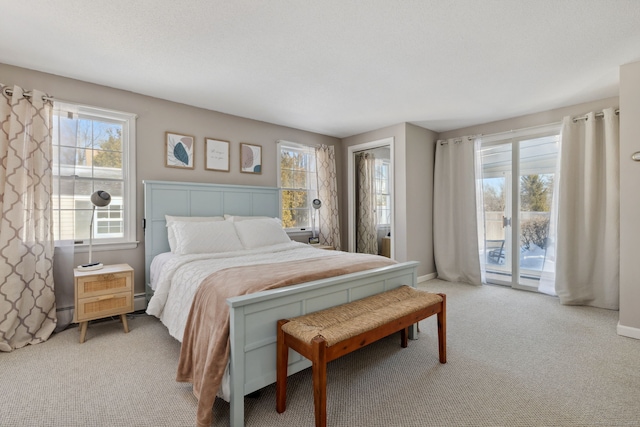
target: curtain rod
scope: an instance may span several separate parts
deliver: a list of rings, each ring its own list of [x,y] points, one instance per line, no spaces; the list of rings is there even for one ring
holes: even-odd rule
[[[548,124],[535,126],[513,130],[484,135],[485,134],[479,134],[461,137],[452,139],[454,143],[462,142],[466,138],[468,142],[471,141],[478,137],[485,137],[485,138],[511,134],[515,132],[527,131],[550,126],[557,124],[555,123],[550,123]],[[571,119],[574,123],[580,120],[587,120],[588,116],[584,115]],[[604,116],[604,112],[600,112],[595,114],[595,118],[600,118]],[[438,140],[437,142],[441,144],[448,144],[448,140]],[[615,114],[619,115],[620,110],[619,108],[615,110]],[[557,122],[558,125],[561,122]]]
[[[54,101],[54,98],[49,96],[42,96],[42,100],[45,101]],[[13,90],[9,88],[5,88],[4,91],[7,94],[11,96],[13,95]],[[23,92],[23,96],[27,98],[28,98],[32,97],[32,93],[30,92]]]
[[[472,135],[455,138],[452,139],[452,142],[457,143],[463,142],[466,138],[467,141],[471,141],[477,139],[475,138],[480,137],[483,135],[481,134],[475,134],[477,135]],[[441,145],[448,144],[450,140],[438,140],[437,142]]]
[[[587,120],[588,118],[587,114],[582,116],[576,117],[571,120],[574,122],[574,123],[580,120]],[[595,116],[596,118],[600,118],[604,116],[604,113],[602,112],[598,112],[600,113],[596,113]],[[616,115],[619,115],[620,110],[618,109],[617,109],[614,111]]]

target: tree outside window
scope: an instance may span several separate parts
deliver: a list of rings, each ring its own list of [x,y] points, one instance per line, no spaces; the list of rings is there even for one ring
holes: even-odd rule
[[[297,146],[280,144],[280,161],[279,166],[281,195],[282,199],[281,216],[283,228],[288,229],[310,229],[312,220],[311,201],[317,197],[317,184],[315,150],[311,147]]]

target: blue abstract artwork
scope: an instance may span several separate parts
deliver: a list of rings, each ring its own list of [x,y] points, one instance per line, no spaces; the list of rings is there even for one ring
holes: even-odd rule
[[[167,132],[166,135],[166,166],[180,168],[193,169],[194,167],[193,155],[194,151],[194,137],[186,135]]]

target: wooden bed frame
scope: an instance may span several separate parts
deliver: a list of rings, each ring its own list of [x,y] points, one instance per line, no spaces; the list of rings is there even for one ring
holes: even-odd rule
[[[244,426],[244,396],[276,382],[276,360],[277,320],[302,315],[359,299],[404,285],[416,287],[418,262],[412,261],[375,269],[227,299],[230,309],[230,426]],[[159,181],[143,181],[144,190],[145,263],[147,302],[153,294],[149,285],[149,269],[151,262],[156,255],[169,251],[165,215],[188,216],[220,216],[224,214],[279,217],[279,189],[271,187],[259,187]],[[311,366],[311,362],[292,351],[289,356],[288,376]],[[416,337],[416,324],[410,330],[410,338]]]

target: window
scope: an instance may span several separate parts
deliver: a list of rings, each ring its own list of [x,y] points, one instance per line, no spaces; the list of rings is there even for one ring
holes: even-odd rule
[[[135,242],[135,115],[131,114],[59,102],[55,102],[53,122],[53,162],[54,188],[53,201],[54,223],[54,236],[56,240],[73,240],[78,244],[83,244],[89,237],[91,220],[93,215],[93,243],[109,243],[118,244]],[[106,207],[94,209],[89,197],[97,190],[107,191],[111,196],[111,203]]]
[[[315,148],[285,141],[278,141],[278,148],[278,184],[281,190],[281,217],[284,228],[291,231],[301,231],[311,229],[314,218],[311,205],[312,200],[317,197],[317,182]]]
[[[542,272],[553,265],[553,250],[548,251],[554,241],[551,227],[553,193],[560,135],[559,124],[553,124],[483,138],[480,153],[482,164],[482,215],[479,219],[484,225],[484,265],[487,282],[534,290],[538,286]]]
[[[390,161],[387,159],[379,159],[375,158],[375,183],[376,201],[377,221],[378,225],[391,225],[391,198],[389,181]]]

